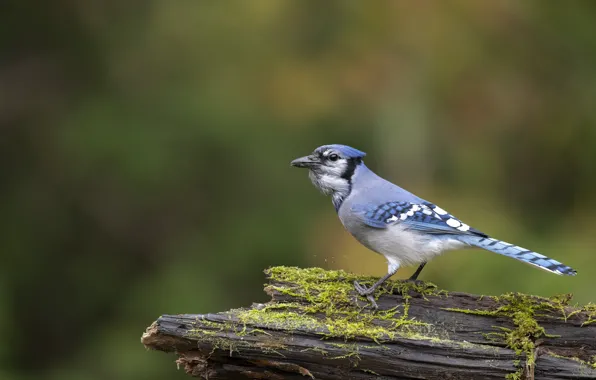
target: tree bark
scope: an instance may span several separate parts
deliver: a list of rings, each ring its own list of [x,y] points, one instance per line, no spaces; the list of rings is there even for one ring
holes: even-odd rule
[[[269,283],[264,290],[273,298],[266,304],[255,304],[251,307],[213,314],[162,315],[142,336],[142,342],[147,348],[176,353],[178,363],[190,375],[207,379],[447,379],[596,379],[596,322],[596,305],[569,306],[570,296],[547,298],[518,294],[507,294],[496,297],[444,291],[429,283],[390,281],[378,292],[378,310],[370,308],[368,302],[353,291],[353,280],[370,285],[376,279],[356,276],[342,271],[326,271],[316,268],[305,269],[277,267],[266,270]]]

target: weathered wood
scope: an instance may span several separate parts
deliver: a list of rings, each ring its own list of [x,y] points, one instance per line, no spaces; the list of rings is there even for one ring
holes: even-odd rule
[[[266,271],[270,283],[265,289],[273,299],[268,303],[216,314],[196,315],[163,315],[143,333],[142,342],[148,348],[177,353],[177,362],[191,375],[208,379],[342,379],[496,379],[508,378],[553,379],[596,379],[596,322],[596,305],[573,307],[568,305],[570,297],[543,298],[518,294],[511,294],[495,297],[441,291],[429,283],[388,282],[378,299],[379,310],[371,310],[365,300],[353,291],[352,283],[355,279],[370,284],[374,278],[362,278],[340,271],[327,272],[316,268],[304,269],[276,267]]]

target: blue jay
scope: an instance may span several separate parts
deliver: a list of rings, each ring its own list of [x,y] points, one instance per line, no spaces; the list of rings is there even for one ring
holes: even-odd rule
[[[575,270],[543,255],[521,247],[492,238],[464,223],[443,209],[409,192],[382,178],[366,167],[363,161],[365,153],[345,145],[334,144],[319,147],[310,155],[296,159],[291,162],[292,166],[309,169],[309,176],[312,182],[323,194],[331,196],[333,204],[343,226],[362,244],[373,251],[383,255],[388,262],[388,273],[370,287],[354,282],[356,291],[367,298],[376,307],[372,294],[403,265],[420,265],[409,280],[415,281],[425,265],[429,260],[445,251],[467,247],[477,247],[516,259],[553,273],[561,275],[577,275]]]

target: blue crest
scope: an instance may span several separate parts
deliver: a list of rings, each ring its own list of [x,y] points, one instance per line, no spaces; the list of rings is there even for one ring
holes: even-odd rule
[[[336,151],[346,158],[360,158],[365,157],[366,153],[352,147],[346,145],[336,144],[332,144],[328,145],[324,145],[317,148],[314,152],[318,154],[321,154],[327,150],[332,149]]]

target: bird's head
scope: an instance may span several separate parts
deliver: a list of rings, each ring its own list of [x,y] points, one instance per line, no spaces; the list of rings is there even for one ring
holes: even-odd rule
[[[321,146],[315,149],[312,154],[296,159],[291,162],[292,166],[309,169],[309,176],[314,185],[322,192],[327,195],[339,196],[343,199],[351,191],[351,180],[356,170],[362,163],[362,159],[366,153],[345,145],[333,144]]]

